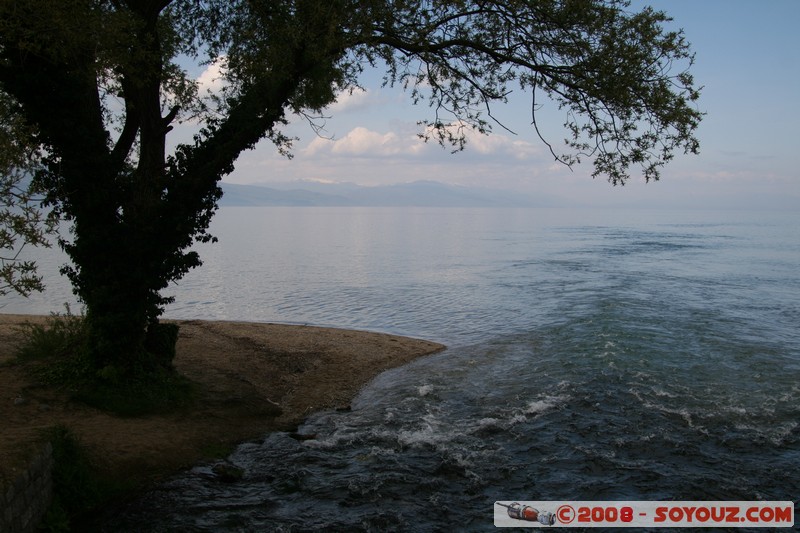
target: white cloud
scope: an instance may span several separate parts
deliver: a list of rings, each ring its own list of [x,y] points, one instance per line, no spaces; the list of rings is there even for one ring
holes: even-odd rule
[[[508,135],[493,133],[488,136],[473,132],[467,133],[467,150],[472,149],[483,155],[502,155],[513,158],[520,161],[529,159],[540,156],[543,153],[541,147],[526,141],[517,139]]]
[[[227,60],[227,56],[220,56],[207,66],[197,79],[199,94],[202,96],[219,93],[223,88],[225,84],[224,75],[226,68]]]
[[[399,137],[394,132],[390,132],[382,134],[362,127],[357,127],[349,132],[343,139],[336,141],[332,149],[332,153],[342,155],[395,155],[403,151]]]
[[[362,126],[358,126],[349,131],[345,136],[339,139],[314,138],[304,152],[306,156],[319,155],[358,157],[384,157],[389,156],[415,158],[426,156],[434,158],[451,157],[448,150],[441,150],[435,142],[424,143],[416,134],[409,131],[398,133],[394,131],[382,132],[374,131]],[[488,158],[503,157],[505,162],[512,159],[520,162],[541,158],[543,151],[541,146],[505,134],[495,133],[486,136],[467,129],[466,133],[467,143],[464,155],[479,158]]]
[[[377,157],[409,155],[421,150],[421,143],[415,138],[402,137],[394,132],[379,133],[360,126],[353,129],[340,139],[335,140],[318,137],[313,140],[305,150],[305,156],[328,154],[333,156],[362,157]]]
[[[344,91],[338,95],[337,100],[326,109],[335,114],[349,111],[360,110],[365,108],[377,101],[374,91],[356,87],[351,90]]]

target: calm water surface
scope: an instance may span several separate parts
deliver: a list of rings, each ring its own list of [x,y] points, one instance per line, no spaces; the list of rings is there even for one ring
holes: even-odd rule
[[[492,529],[494,500],[715,500],[800,500],[800,213],[449,209],[225,208],[218,214],[213,228],[221,243],[200,249],[206,263],[173,289],[178,301],[166,313],[174,317],[290,322],[376,330],[427,338],[448,344],[449,350],[381,375],[355,399],[351,413],[320,413],[300,430],[318,437],[301,443],[280,432],[239,448],[229,459],[246,471],[242,481],[231,484],[214,480],[203,465],[174,479],[106,522],[107,531],[484,531]],[[49,296],[8,303],[5,312],[43,312],[69,290],[55,283]]]

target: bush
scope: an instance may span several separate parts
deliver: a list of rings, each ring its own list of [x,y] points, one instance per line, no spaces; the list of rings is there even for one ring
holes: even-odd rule
[[[79,439],[69,428],[60,425],[46,429],[43,434],[45,440],[51,443],[53,451],[53,500],[40,526],[40,530],[63,533],[84,530],[84,523],[90,523],[98,510],[135,489],[137,485],[128,478],[123,479],[115,478],[103,473]]]
[[[97,379],[80,387],[75,394],[76,399],[90,406],[124,416],[134,417],[157,413],[163,413],[190,406],[194,398],[194,387],[188,379],[174,372],[164,369],[157,369],[142,377],[119,382]]]
[[[151,363],[131,375],[117,375],[115,366],[96,371],[87,348],[88,329],[83,315],[73,315],[67,305],[65,314],[52,314],[44,325],[26,323],[22,328],[25,341],[18,351],[17,356],[20,361],[34,363],[30,366],[35,376],[45,384],[64,388],[73,394],[74,398],[88,405],[124,416],[137,416],[160,412],[165,412],[190,405],[193,398],[193,387],[187,379],[174,372],[172,365],[179,328],[174,324],[154,324],[150,326],[146,347]]]
[[[101,502],[106,491],[97,474],[86,451],[72,432],[64,426],[57,426],[47,430],[44,437],[52,444],[54,461],[53,472],[53,501],[43,521],[42,528],[52,532],[71,532],[74,519],[92,509]]]
[[[44,325],[26,323],[21,328],[25,341],[17,353],[18,360],[25,362],[38,362],[35,371],[36,376],[47,384],[76,388],[86,380],[91,373],[91,366],[86,349],[87,332],[83,315],[72,315],[69,305],[65,305],[65,314],[52,313]]]

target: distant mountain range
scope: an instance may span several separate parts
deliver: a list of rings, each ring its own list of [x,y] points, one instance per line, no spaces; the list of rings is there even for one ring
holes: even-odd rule
[[[263,185],[246,185],[222,183],[223,195],[220,206],[321,206],[418,207],[540,207],[551,206],[557,203],[551,198],[537,198],[514,192],[453,185],[432,181],[422,181],[380,186],[364,186],[348,183],[330,183],[311,181],[296,181]]]

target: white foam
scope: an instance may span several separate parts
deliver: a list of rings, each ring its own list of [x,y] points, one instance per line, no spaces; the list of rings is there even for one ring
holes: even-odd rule
[[[434,389],[433,385],[428,384],[426,385],[419,386],[417,390],[420,397],[424,397],[429,395]]]
[[[478,420],[477,425],[477,429],[484,429],[496,427],[502,427],[502,420],[497,418],[491,417],[486,417]]]
[[[531,415],[540,414],[553,408],[560,404],[564,403],[567,399],[565,396],[550,396],[542,399],[529,402],[523,412],[525,415]]]
[[[526,416],[522,414],[515,414],[510,420],[511,425],[525,422],[528,420],[527,416]]]
[[[679,396],[678,395],[659,388],[657,387],[652,387],[652,390],[654,394],[658,397],[676,398]]]
[[[738,415],[743,416],[747,415],[747,409],[740,407],[734,406],[730,406],[723,410],[729,413]]]
[[[798,426],[798,422],[787,422],[787,423],[776,426],[770,437],[771,442],[776,445],[783,445],[788,437],[789,438]]]
[[[460,434],[454,431],[443,428],[443,424],[432,414],[427,414],[422,417],[423,426],[416,429],[405,430],[398,433],[397,439],[400,444],[409,446],[420,445],[437,445],[444,442],[448,442]]]

